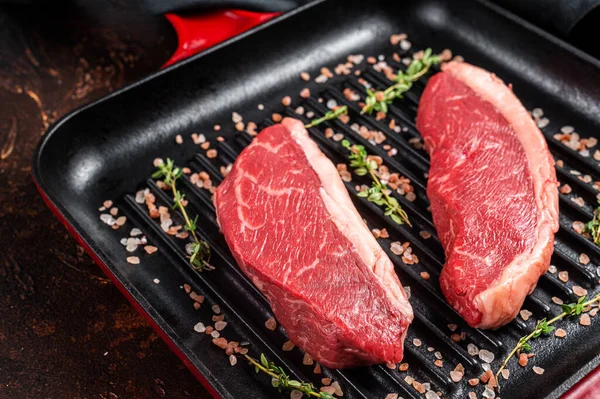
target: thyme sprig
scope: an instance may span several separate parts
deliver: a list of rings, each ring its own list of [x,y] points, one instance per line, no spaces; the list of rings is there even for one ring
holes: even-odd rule
[[[600,212],[600,206],[594,211],[594,216],[592,220],[585,224],[584,233],[589,233],[593,241],[596,245],[600,246],[600,222],[599,218]],[[600,200],[598,204],[600,205]]]
[[[346,105],[335,108],[336,109],[332,110],[327,112],[323,117],[316,119],[312,120],[310,123],[305,125],[305,128],[309,128],[314,127],[326,121],[339,118],[342,115],[347,113],[348,109]]]
[[[267,360],[264,354],[260,354],[260,361],[246,354],[242,355],[246,358],[255,369],[256,373],[262,372],[272,377],[272,385],[277,388],[280,392],[285,389],[288,390],[296,390],[302,392],[308,396],[323,399],[336,399],[331,393],[317,391],[313,384],[292,379],[290,377],[282,368]]]
[[[406,71],[399,70],[395,79],[393,85],[382,91],[375,91],[369,88],[367,90],[367,96],[365,100],[365,104],[361,111],[361,114],[370,114],[374,111],[380,111],[384,113],[388,113],[388,107],[396,98],[402,98],[403,94],[409,90],[414,82],[427,73],[432,65],[439,64],[442,60],[442,55],[433,55],[430,47],[423,52],[422,57],[414,58],[409,65]]]
[[[385,206],[385,215],[389,217],[398,224],[407,224],[412,227],[407,214],[403,209],[396,198],[390,196],[391,190],[384,184],[380,181],[376,173],[378,170],[378,166],[376,162],[369,158],[364,146],[360,145],[356,145],[352,146],[348,140],[343,140],[341,145],[350,151],[350,166],[358,176],[364,176],[368,174],[372,180],[372,186],[366,190],[360,191],[357,195],[379,206]]]
[[[180,209],[185,221],[184,229],[192,234],[193,241],[190,247],[190,255],[189,259],[191,265],[196,271],[211,270],[215,268],[209,263],[210,257],[210,248],[206,242],[199,239],[196,233],[198,216],[193,219],[189,217],[185,207],[184,195],[176,188],[176,182],[182,175],[182,170],[174,164],[174,161],[169,158],[158,165],[157,170],[152,174],[152,178],[157,179],[162,178],[164,183],[171,188],[174,203],[173,210]]]
[[[539,337],[543,334],[548,334],[555,330],[553,324],[567,316],[574,316],[579,315],[584,312],[587,307],[596,303],[600,303],[600,294],[591,300],[586,301],[587,297],[583,296],[575,303],[561,305],[563,312],[557,316],[547,321],[545,318],[539,321],[533,331],[528,335],[521,338],[516,345],[503,362],[496,375],[497,378],[509,361],[515,354],[527,351],[531,351],[532,347],[529,342],[531,340]]]

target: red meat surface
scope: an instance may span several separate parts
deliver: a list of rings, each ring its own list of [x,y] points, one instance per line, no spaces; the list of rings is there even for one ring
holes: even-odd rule
[[[409,325],[413,318],[412,310],[390,260],[374,238],[353,205],[334,165],[323,154],[309,137],[301,121],[286,118],[283,123],[264,129],[239,156],[230,172],[217,190],[214,199],[219,223],[226,240],[241,269],[266,296],[277,319],[294,343],[323,365],[338,368],[379,363],[397,363],[403,358],[403,342]]]
[[[431,78],[422,96],[416,124],[432,157],[427,190],[434,222],[445,251],[447,260],[440,278],[440,285],[447,299],[472,327],[495,328],[507,323],[516,316],[525,298],[534,288],[540,276],[547,271],[553,248],[553,237],[558,227],[558,194],[554,163],[543,136],[531,117],[511,90],[498,78],[484,70],[465,63],[452,62],[443,66],[443,71]]]

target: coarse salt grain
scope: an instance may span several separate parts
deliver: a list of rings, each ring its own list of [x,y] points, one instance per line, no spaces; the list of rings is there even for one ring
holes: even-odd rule
[[[475,345],[471,343],[470,342],[467,346],[467,350],[469,354],[469,355],[474,356],[478,355],[479,351],[479,348]]]
[[[383,399],[397,399],[399,398],[398,394],[394,393],[390,393]]]
[[[210,335],[214,338],[219,338],[220,336],[220,335],[219,331],[213,330]]]
[[[212,306],[212,311],[216,314],[220,314],[221,312],[221,310],[219,305],[216,304]]]
[[[426,392],[425,397],[427,399],[439,399],[438,395],[433,391],[432,392],[431,390]]]
[[[421,340],[417,339],[419,338],[414,338],[413,341],[413,345],[417,347],[420,347],[422,344]]]
[[[276,320],[272,317],[265,322],[265,324],[266,328],[272,331],[273,331],[276,329],[277,325]]]
[[[406,40],[401,40],[399,44],[401,49],[406,51],[410,49],[412,45],[412,43],[410,41]]]
[[[525,368],[526,364],[527,366],[528,360],[527,354],[523,353],[522,352],[519,356],[518,364]]]
[[[588,326],[591,324],[591,320],[589,314],[585,313],[581,315],[580,320],[580,325],[584,326]]]
[[[568,272],[566,271],[562,271],[558,273],[558,276],[559,280],[564,281],[562,282],[567,282],[569,278]]]
[[[283,344],[282,349],[284,351],[291,351],[295,346],[296,345],[292,342],[288,340]]]
[[[127,257],[127,259],[126,259],[128,263],[136,265],[140,263],[140,259],[139,258],[135,256],[130,256],[132,257]]]
[[[457,382],[461,381],[464,375],[464,373],[456,371],[454,371],[454,370],[450,372],[450,376],[453,382],[457,383]]]
[[[231,354],[229,357],[229,362],[231,366],[235,366],[237,363],[237,357],[235,355]]]
[[[581,253],[579,257],[579,262],[584,265],[586,265],[590,263],[590,259],[588,255],[584,253]]]
[[[469,385],[474,386],[478,385],[479,383],[479,379],[477,378],[472,378],[474,379],[469,379],[468,381]]]
[[[555,329],[555,334],[554,334],[556,337],[563,338],[567,335],[565,330],[560,328],[556,330]]]
[[[227,322],[223,321],[219,321],[215,323],[214,327],[217,331],[221,331],[227,326]]]
[[[529,311],[525,309],[524,309],[520,311],[520,315],[523,320],[526,321],[532,316],[532,312]]]
[[[204,324],[200,322],[194,326],[194,331],[201,333],[204,333],[206,330],[206,328]]]
[[[160,282],[160,280],[156,278],[152,281],[156,284],[159,284]]]
[[[306,365],[312,365],[314,362],[310,354],[306,353],[305,352],[303,359],[303,364]]]
[[[580,297],[587,295],[587,290],[581,287],[576,285],[577,286],[573,286],[573,291],[575,294],[576,295]]]
[[[546,371],[542,368],[537,366],[534,366],[533,369],[534,372],[539,375],[541,375]]]
[[[550,265],[548,271],[553,274],[554,274],[558,271],[557,270],[556,266],[552,265]]]
[[[207,157],[213,159],[211,158],[216,158],[218,153],[216,149],[211,149],[207,151],[206,154]]]
[[[492,363],[495,357],[493,353],[487,350],[483,349],[481,349],[478,354],[479,358],[483,361],[487,363]]]
[[[558,297],[554,297],[556,296],[552,297],[552,301],[556,304],[558,305],[562,305],[564,303],[562,299]]]
[[[402,255],[403,251],[404,253],[404,248],[400,242],[399,241],[395,241],[390,244],[390,250],[396,255]]]

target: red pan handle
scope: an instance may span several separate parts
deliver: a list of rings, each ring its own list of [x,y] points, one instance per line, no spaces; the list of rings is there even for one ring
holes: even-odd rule
[[[217,10],[195,15],[188,15],[184,16],[170,13],[164,15],[172,25],[178,37],[178,46],[176,50],[169,60],[163,66],[163,68],[197,53],[244,32],[281,14],[280,12],[266,13],[262,13],[243,10]]]
[[[561,399],[600,399],[600,366],[591,372],[580,381],[561,397]]]

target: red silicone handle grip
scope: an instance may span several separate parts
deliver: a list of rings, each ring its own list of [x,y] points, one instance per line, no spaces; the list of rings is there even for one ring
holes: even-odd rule
[[[165,16],[172,25],[178,37],[178,47],[172,56],[163,66],[163,68],[213,46],[248,30],[273,18],[282,13],[260,13],[242,10],[218,10],[204,13],[199,15],[185,16],[174,14],[166,14]]]

